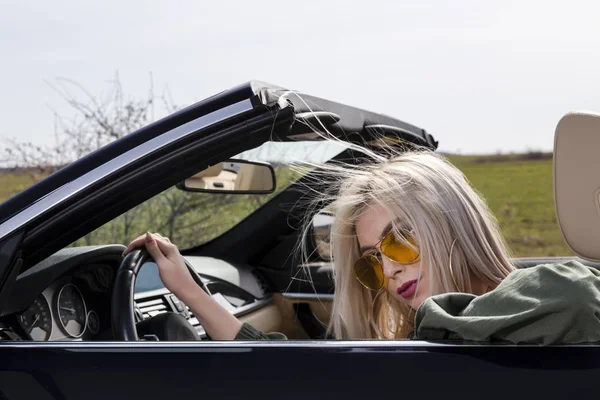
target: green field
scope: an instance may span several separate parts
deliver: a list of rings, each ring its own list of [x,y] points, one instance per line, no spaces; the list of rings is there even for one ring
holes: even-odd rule
[[[509,157],[487,156],[449,156],[450,160],[464,172],[473,185],[483,196],[498,219],[514,257],[573,255],[564,243],[557,225],[554,210],[552,184],[552,162],[550,158],[533,159],[525,156],[514,155]],[[247,197],[243,208],[238,198],[224,197],[220,200],[223,204],[220,214],[201,212],[208,207],[191,207],[172,222],[165,209],[182,206],[187,202],[205,205],[199,196],[207,200],[214,200],[214,195],[192,195],[178,191],[167,191],[165,196],[157,196],[152,203],[141,209],[122,217],[118,224],[109,224],[76,244],[89,244],[103,242],[125,242],[148,230],[164,232],[171,231],[170,237],[184,248],[209,239],[231,227],[260,204],[263,199]],[[30,175],[0,174],[0,202],[33,182]],[[208,230],[214,231],[208,237],[204,237]],[[150,227],[147,219],[155,222]],[[212,211],[216,205],[212,202]]]
[[[556,221],[553,198],[552,165],[552,158],[530,160],[525,157],[516,156],[512,159],[496,161],[496,157],[450,156],[450,160],[463,171],[472,184],[485,199],[500,223],[505,238],[514,255],[518,257],[574,255],[564,243]]]
[[[35,179],[29,174],[0,173],[0,202],[1,202],[22,190],[34,183]]]

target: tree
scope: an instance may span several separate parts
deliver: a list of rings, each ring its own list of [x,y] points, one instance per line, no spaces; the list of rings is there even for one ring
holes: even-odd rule
[[[54,141],[48,145],[42,145],[29,141],[22,141],[18,139],[6,139],[6,152],[5,157],[14,167],[28,170],[38,178],[45,176],[83,156],[152,122],[155,114],[155,105],[159,100],[167,113],[177,110],[166,90],[159,98],[155,96],[151,75],[150,79],[150,88],[146,97],[141,99],[125,96],[118,74],[110,82],[111,86],[107,95],[102,98],[93,95],[80,84],[67,78],[57,78],[54,83],[49,83],[50,87],[74,110],[74,117],[65,117],[55,112]]]
[[[102,98],[93,95],[77,82],[64,78],[57,79],[55,83],[50,85],[70,107],[74,115],[68,118],[55,113],[54,142],[49,145],[40,145],[33,142],[13,139],[7,141],[6,157],[13,166],[28,171],[36,179],[40,179],[83,156],[152,122],[155,117],[155,106],[159,106],[168,113],[178,110],[166,89],[159,97],[155,95],[151,76],[148,94],[141,99],[125,95],[117,73],[107,94]],[[127,212],[77,241],[75,245],[89,245],[103,243],[127,243],[136,236],[148,230],[162,232],[182,247],[194,245],[209,239],[229,229],[261,204],[263,200],[246,196],[187,193],[173,187]]]

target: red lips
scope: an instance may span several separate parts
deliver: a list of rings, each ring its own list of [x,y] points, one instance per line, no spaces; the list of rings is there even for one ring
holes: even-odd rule
[[[400,286],[397,290],[398,295],[402,296],[404,298],[413,297],[416,292],[418,281],[419,280],[412,280],[406,282]]]

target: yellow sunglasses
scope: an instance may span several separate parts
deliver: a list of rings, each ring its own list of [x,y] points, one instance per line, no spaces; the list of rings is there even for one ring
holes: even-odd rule
[[[366,252],[358,259],[354,265],[354,270],[357,280],[366,288],[372,290],[378,290],[384,285],[385,280],[382,263],[381,255],[396,263],[403,264],[411,264],[419,261],[420,255],[419,251],[396,239],[392,228],[375,246],[375,248]],[[418,247],[414,238],[410,233],[403,236],[406,241],[418,249]]]

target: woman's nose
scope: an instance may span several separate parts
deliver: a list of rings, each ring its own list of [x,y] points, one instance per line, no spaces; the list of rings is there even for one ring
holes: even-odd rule
[[[382,257],[382,264],[384,275],[385,276],[389,279],[393,279],[394,278],[396,274],[401,273],[403,270],[403,266],[390,260],[383,256]]]

